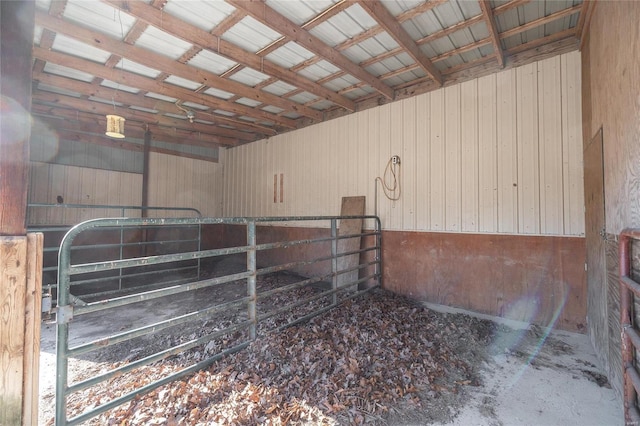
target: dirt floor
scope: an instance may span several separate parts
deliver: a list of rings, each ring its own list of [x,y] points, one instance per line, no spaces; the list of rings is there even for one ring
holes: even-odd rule
[[[330,425],[355,424],[406,425],[444,424],[459,425],[606,425],[623,423],[621,407],[613,391],[599,370],[586,336],[567,333],[548,333],[534,326],[521,330],[462,313],[440,312],[382,290],[375,290],[311,320],[275,333],[259,329],[259,338],[247,348],[213,363],[209,368],[162,387],[110,411],[89,422],[96,425],[113,424],[123,425],[306,424]],[[96,313],[85,319],[72,335],[74,345],[103,335],[105,322],[119,330],[183,313],[212,302],[245,295],[244,286],[218,287],[219,295],[193,293],[161,303],[151,302],[104,317]],[[69,416],[75,416],[99,401],[104,401],[214,354],[238,336],[229,335],[200,347],[117,378],[107,384],[81,391],[69,398]],[[71,361],[70,376],[73,381],[143,357],[156,350],[180,343],[186,330],[182,329],[135,341]],[[40,425],[52,425],[55,375],[55,324],[43,324],[40,381]],[[195,336],[246,319],[241,312],[226,312],[224,316],[199,322]],[[261,277],[257,289],[278,287],[299,279],[286,273]],[[264,309],[283,304],[286,298],[297,298],[319,289],[305,288],[294,294],[275,296]],[[269,329],[288,319],[286,315],[272,319]]]

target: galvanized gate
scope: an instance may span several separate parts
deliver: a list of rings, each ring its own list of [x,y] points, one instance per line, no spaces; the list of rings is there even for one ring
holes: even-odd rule
[[[379,218],[373,216],[345,216],[337,217],[211,218],[135,219],[98,219],[80,223],[67,233],[60,246],[58,280],[57,339],[56,425],[71,425],[81,423],[167,383],[204,368],[227,354],[243,349],[261,333],[290,326],[325,312],[343,302],[381,285],[381,231]],[[84,233],[97,230],[146,229],[150,227],[192,226],[222,225],[221,231],[233,229],[236,235],[243,235],[240,243],[214,248],[166,254],[158,253],[86,263],[72,261],[73,240]],[[144,280],[145,267],[184,261],[200,261],[210,265],[210,270],[182,284],[170,284],[150,290],[143,285],[135,286],[131,294],[74,302],[73,280],[87,275],[125,269]],[[85,410],[68,415],[68,400],[86,398],[92,387],[113,381],[130,372],[184,353],[191,362],[158,378],[95,403]],[[145,345],[141,355],[110,366],[108,370],[70,381],[69,366],[73,359],[131,343]],[[338,235],[339,222],[346,219],[363,219],[366,230],[358,234]],[[293,272],[286,282],[261,287],[260,279],[282,271]],[[221,267],[226,260],[242,256],[242,268],[235,270]],[[282,239],[273,229],[296,229],[296,239]],[[339,258],[356,256],[358,263],[338,270]],[[126,328],[110,329],[111,324],[128,315],[133,318]],[[179,298],[186,298],[187,313],[183,311],[184,305],[167,317],[167,312]],[[348,251],[342,240],[361,240],[360,249]],[[83,319],[87,319],[91,333],[74,330],[74,326],[83,324]],[[151,309],[152,318],[136,318],[141,309]],[[337,280],[344,274],[354,278],[349,281]],[[274,263],[274,258],[287,260]]]

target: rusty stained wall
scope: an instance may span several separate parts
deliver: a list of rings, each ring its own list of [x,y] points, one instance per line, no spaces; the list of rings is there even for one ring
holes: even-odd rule
[[[618,270],[616,235],[625,227],[640,227],[640,57],[640,24],[640,2],[632,1],[604,2],[599,0],[595,8],[589,30],[589,38],[582,51],[583,103],[583,139],[585,147],[601,126],[603,130],[604,150],[604,171],[606,230],[608,237],[606,244],[606,272],[602,285],[607,287],[607,302],[608,318],[600,318],[592,312],[587,313],[590,321],[608,325],[608,338],[603,336],[594,341],[597,353],[602,361],[614,388],[621,392],[621,361],[620,350]]]
[[[584,333],[586,328],[586,294],[584,290],[585,273],[583,264],[574,260],[583,257],[585,252],[584,239],[573,237],[556,237],[429,233],[405,232],[384,232],[383,237],[383,281],[386,288],[419,300],[466,309],[491,315]]]

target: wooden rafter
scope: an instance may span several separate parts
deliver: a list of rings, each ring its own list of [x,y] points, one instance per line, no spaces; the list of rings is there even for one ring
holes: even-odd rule
[[[441,85],[442,83],[442,77],[439,70],[433,64],[430,60],[420,49],[406,31],[401,25],[381,2],[377,0],[360,0],[359,3],[385,30],[434,81]]]
[[[135,17],[157,27],[170,34],[195,45],[192,56],[203,50],[208,50],[237,62],[241,65],[249,67],[270,75],[297,87],[301,87],[307,91],[353,111],[355,107],[353,101],[338,95],[334,92],[307,79],[256,54],[244,50],[221,38],[167,14],[142,2],[127,2],[112,0],[105,0],[110,4],[122,8]]]
[[[272,9],[263,2],[251,2],[239,0],[228,0],[228,2],[237,8],[242,10],[263,24],[288,37],[294,41],[357,78],[365,82],[389,99],[393,99],[394,96],[393,89],[386,85],[377,78],[363,69],[307,31]]]
[[[263,91],[259,91],[234,81],[221,78],[215,74],[186,65],[167,57],[136,46],[129,45],[111,38],[103,34],[92,31],[58,18],[53,17],[41,12],[36,12],[36,22],[44,27],[69,36],[88,44],[102,49],[106,49],[116,54],[152,68],[170,70],[172,74],[192,81],[205,82],[208,86],[233,92],[245,97],[293,111],[316,120],[322,120],[322,113]],[[249,112],[247,116],[252,116],[253,112]]]
[[[479,4],[482,14],[484,21],[488,29],[490,39],[493,46],[495,56],[498,61],[499,66],[502,68],[504,65],[504,53],[502,48],[500,39],[498,33],[494,15],[490,2],[487,0],[479,0]]]
[[[576,29],[576,37],[580,40],[579,47],[581,51],[588,36],[591,18],[596,6],[596,0],[585,0],[580,15]]]
[[[106,119],[104,115],[78,111],[73,109],[52,106],[44,104],[33,103],[33,114],[38,116],[38,119],[49,120],[53,128],[100,134],[104,133],[106,126]],[[144,131],[151,128],[158,136],[163,135],[162,140],[171,143],[181,143],[187,145],[210,147],[224,145],[220,143],[220,137],[213,135],[202,134],[198,132],[183,129],[173,128],[168,128],[152,124],[142,123],[138,121],[132,121],[126,123],[126,131],[127,137],[143,139]]]
[[[546,24],[552,21],[566,17],[581,11],[582,5],[579,5],[564,9],[546,16],[532,21],[509,30],[500,33],[499,35],[502,40],[516,34],[526,31],[532,28],[538,27]],[[575,28],[573,31],[575,32]]]
[[[108,69],[99,64],[73,56],[40,48],[34,47],[33,56],[56,64],[83,70],[89,74],[113,81],[117,83],[124,84],[149,92],[157,93],[166,96],[196,103],[242,115],[257,117],[261,120],[274,122],[282,126],[293,129],[297,127],[295,121],[236,103],[230,103],[216,97],[197,93],[181,87],[167,84],[161,81],[122,70],[116,70]]]
[[[128,121],[137,121],[148,124],[155,124],[166,127],[186,129],[218,136],[224,145],[236,145],[238,139],[255,140],[255,135],[250,134],[242,135],[240,132],[229,129],[203,124],[197,122],[191,123],[187,120],[183,120],[162,115],[137,110],[127,109],[126,113]],[[40,91],[33,92],[32,98],[35,102],[52,104],[58,106],[79,110],[81,108],[85,111],[103,115],[112,114],[115,112],[122,113],[123,108],[116,109],[111,105],[99,102],[91,102],[88,108],[86,100],[79,98]]]

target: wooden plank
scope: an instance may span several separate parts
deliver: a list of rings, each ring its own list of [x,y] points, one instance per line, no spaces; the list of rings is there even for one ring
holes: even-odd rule
[[[430,104],[431,118],[430,137],[431,143],[430,148],[430,180],[431,184],[430,203],[430,230],[445,230],[445,195],[446,191],[445,186],[445,122],[444,109],[445,105],[444,94],[444,90],[437,90],[430,94]]]
[[[416,212],[415,216],[416,230],[425,230],[430,228],[430,209],[429,205],[431,188],[430,173],[430,125],[431,121],[430,104],[430,94],[424,94],[416,97],[416,135],[415,168],[416,180],[414,196]]]
[[[374,76],[329,46],[313,35],[263,3],[240,1],[242,0],[229,0],[230,4],[247,13],[257,20],[293,40],[318,55],[366,83],[389,99],[393,99],[394,95],[393,89],[387,86]]]
[[[405,51],[431,78],[441,86],[443,81],[440,71],[435,67],[431,61],[417,45],[401,24],[388,10],[379,0],[361,0],[359,3],[385,30]]]
[[[412,230],[416,229],[416,206],[418,195],[416,188],[416,177],[418,168],[423,165],[418,166],[416,151],[417,150],[416,143],[417,126],[420,121],[417,116],[417,98],[411,98],[400,102],[403,106],[403,118],[402,122],[403,130],[402,153],[400,154],[401,158],[400,173],[400,182],[402,194],[400,200],[402,208],[402,230]]]
[[[364,215],[365,209],[365,196],[342,197],[340,216],[360,216]],[[343,236],[357,234],[362,232],[363,219],[344,219],[339,222],[338,236]],[[361,245],[361,237],[338,240],[337,254],[359,250]],[[360,254],[352,254],[354,255],[342,256],[337,259],[337,271],[340,271],[358,266],[360,259]],[[359,275],[359,270],[357,270],[337,275],[337,287],[345,287],[348,283],[357,281]]]
[[[44,237],[43,233],[28,233],[27,238],[27,258],[26,266],[27,272],[25,292],[25,309],[24,364],[24,376],[23,381],[24,385],[23,398],[23,425],[34,425],[38,423],[39,375],[40,335],[42,292],[42,277]]]
[[[498,165],[497,160],[498,156],[497,121],[497,91],[496,74],[478,79],[478,154],[479,174],[478,184],[479,190],[478,213],[478,230],[482,232],[498,232],[497,222],[498,218]]]
[[[584,193],[582,189],[583,183],[582,154],[583,145],[582,141],[581,92],[581,60],[579,52],[573,52],[561,56],[562,104],[563,177],[564,233],[571,235],[579,235],[584,234]]]
[[[479,117],[478,80],[471,80],[460,85],[460,98],[461,116],[460,127],[461,133],[460,150],[461,168],[460,172],[461,196],[461,223],[460,230],[466,232],[477,232],[479,223],[479,168],[486,168],[487,164],[479,163]]]
[[[547,234],[562,234],[564,229],[563,222],[564,217],[563,192],[562,111],[561,100],[562,91],[560,75],[560,56],[538,62],[538,107],[540,118],[538,123],[539,135],[540,181],[540,232]]]
[[[2,356],[0,360],[0,425],[20,425],[24,417],[23,412],[24,391],[23,382],[24,377],[25,313],[27,270],[27,236],[20,237],[0,236],[0,296],[2,303],[2,314],[0,318],[0,342],[2,342]]]
[[[459,231],[461,228],[461,201],[462,197],[461,178],[461,134],[460,130],[461,122],[460,86],[456,85],[444,89],[445,101],[445,145],[444,149],[445,153],[445,229],[448,231]]]
[[[518,156],[518,187],[519,233],[535,234],[540,232],[540,206],[539,183],[538,105],[537,98],[538,94],[537,73],[537,64],[530,64],[516,69],[518,95],[517,100],[517,117],[518,129],[517,136],[518,144],[517,148]]]
[[[497,58],[499,66],[502,68],[504,65],[504,54],[498,33],[493,10],[489,1],[487,0],[480,0],[479,5],[485,22],[489,32],[494,51],[495,57]]]
[[[518,215],[518,195],[519,189],[518,185],[517,140],[517,118],[516,107],[517,103],[516,90],[516,70],[509,70],[496,74],[497,110],[497,136],[498,152],[497,156],[498,202],[497,218],[498,222],[498,232],[517,233],[519,228]]]

